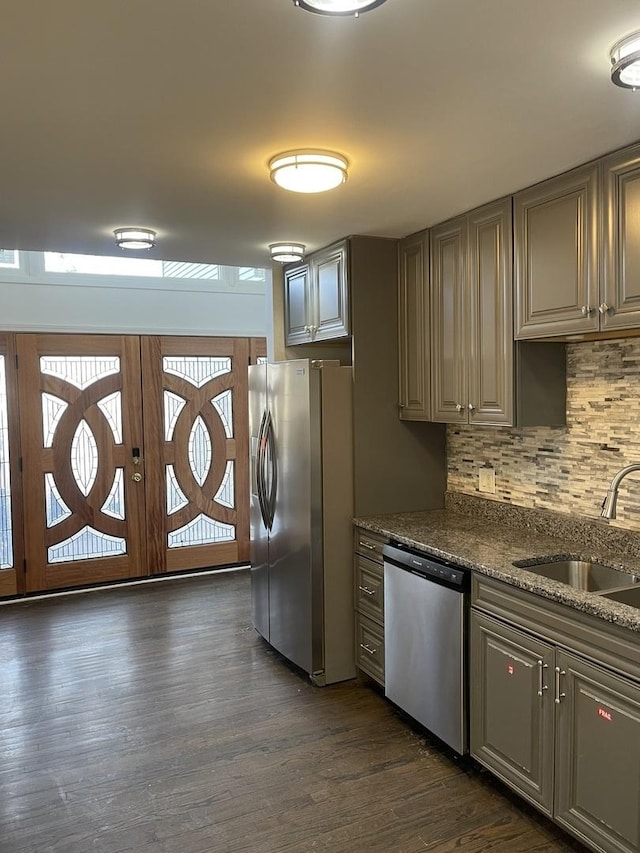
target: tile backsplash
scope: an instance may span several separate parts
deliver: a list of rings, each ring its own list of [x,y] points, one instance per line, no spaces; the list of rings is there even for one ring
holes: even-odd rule
[[[447,430],[448,491],[478,495],[478,469],[485,465],[495,469],[495,494],[480,493],[484,497],[521,506],[543,508],[591,517],[599,517],[600,507],[611,479],[620,468],[633,462],[640,462],[640,338],[567,344],[567,427],[512,428],[450,425]],[[625,478],[620,488],[616,520],[610,523],[628,529],[640,531],[640,471]]]

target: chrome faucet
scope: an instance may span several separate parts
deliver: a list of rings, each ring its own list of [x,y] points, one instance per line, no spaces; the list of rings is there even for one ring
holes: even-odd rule
[[[616,519],[616,507],[618,495],[618,490],[622,479],[632,472],[636,471],[640,471],[640,464],[634,463],[622,468],[614,477],[603,501],[601,512],[601,517],[608,519]]]

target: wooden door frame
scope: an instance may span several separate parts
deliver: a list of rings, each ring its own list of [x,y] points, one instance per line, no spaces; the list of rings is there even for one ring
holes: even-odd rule
[[[0,571],[0,597],[5,597],[25,593],[23,502],[21,466],[20,431],[17,378],[16,335],[8,333],[0,333],[0,353],[6,356],[7,403],[9,440],[9,469],[11,488],[11,503],[10,507],[12,526],[13,568]]]

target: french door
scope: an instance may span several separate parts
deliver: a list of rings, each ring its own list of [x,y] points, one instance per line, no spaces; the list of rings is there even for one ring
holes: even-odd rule
[[[18,335],[19,395],[25,517],[26,591],[46,590],[146,575],[146,554],[142,412],[139,340],[135,337],[44,335]]]
[[[18,520],[24,533],[24,582],[20,548],[13,544],[18,591],[33,592],[247,561],[248,557],[248,479],[247,364],[263,347],[257,339],[54,335],[16,334],[21,471],[12,471],[12,482],[23,485],[24,520]],[[0,337],[0,370],[10,361],[13,336]],[[3,452],[0,444],[0,514],[6,472],[2,467]],[[2,377],[0,371],[0,440],[3,434]],[[3,586],[4,573],[0,572],[0,596],[15,593]]]
[[[176,571],[247,561],[249,556],[248,390],[249,339],[209,339],[166,337],[143,338],[142,347],[147,485],[147,514],[151,527],[148,539],[149,561],[152,572]]]

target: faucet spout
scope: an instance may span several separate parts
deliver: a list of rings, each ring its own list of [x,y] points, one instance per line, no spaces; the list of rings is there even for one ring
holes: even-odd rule
[[[622,468],[614,477],[607,492],[602,504],[601,517],[611,520],[616,518],[616,508],[618,495],[618,491],[621,481],[629,474],[635,471],[640,471],[640,463],[635,463]]]

